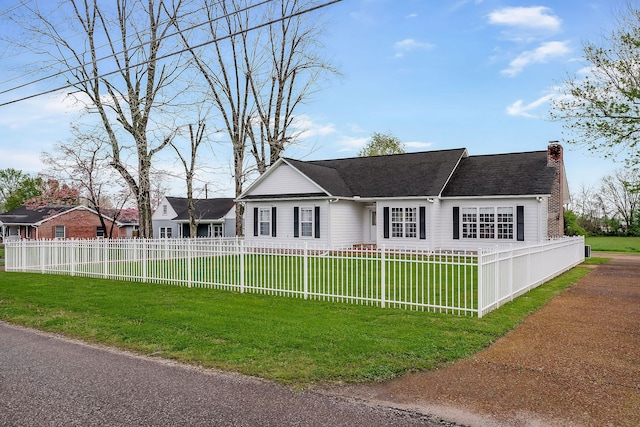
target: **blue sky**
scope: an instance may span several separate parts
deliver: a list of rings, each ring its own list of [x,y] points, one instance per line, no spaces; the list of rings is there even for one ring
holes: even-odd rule
[[[289,158],[320,159],[355,156],[373,132],[390,132],[406,143],[409,151],[435,150],[466,147],[471,155],[543,150],[550,140],[564,140],[562,125],[548,121],[549,98],[553,87],[586,65],[581,61],[583,42],[598,41],[603,33],[614,27],[616,12],[626,4],[615,0],[544,0],[531,2],[496,0],[429,1],[425,0],[345,0],[323,10],[325,54],[342,73],[342,77],[326,82],[310,103],[299,109],[300,120],[307,128],[304,139],[285,153]],[[35,174],[41,170],[40,152],[69,137],[69,122],[77,116],[69,101],[62,95],[42,97],[0,108],[0,169],[11,167]],[[575,192],[581,184],[596,185],[601,177],[624,165],[589,153],[584,149],[564,144],[567,173],[571,189]],[[18,83],[6,79],[17,75],[6,71],[9,66],[28,59],[6,55],[0,48],[0,91]],[[200,176],[200,181],[212,183],[220,195],[232,195],[232,181],[224,174]],[[18,0],[0,0],[0,14],[16,4]],[[0,103],[17,95],[0,94]],[[220,155],[217,160],[224,164],[229,160]],[[27,94],[35,88],[20,91]]]

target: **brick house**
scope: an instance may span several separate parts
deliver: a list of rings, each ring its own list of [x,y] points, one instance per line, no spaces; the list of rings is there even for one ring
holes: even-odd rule
[[[464,148],[380,156],[310,161],[280,158],[238,197],[238,201],[245,204],[245,220],[248,226],[246,239],[251,242],[307,242],[333,246],[358,245],[380,245],[427,249],[468,249],[522,242],[537,242],[563,236],[563,210],[569,200],[562,146],[552,141],[545,150],[504,154],[472,155]]]
[[[86,206],[54,206],[32,207],[23,206],[0,215],[1,236],[3,241],[19,239],[43,239],[66,238],[87,239],[108,237],[110,232],[112,232],[111,238],[130,238],[136,236],[138,226],[137,221],[130,219],[119,221],[103,215],[106,228],[102,226],[98,212]]]

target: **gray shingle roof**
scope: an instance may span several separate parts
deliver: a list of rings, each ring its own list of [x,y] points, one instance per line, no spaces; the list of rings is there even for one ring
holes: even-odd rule
[[[234,198],[213,198],[211,199],[194,199],[195,205],[195,218],[200,221],[205,220],[218,220],[224,217],[231,209],[234,205]],[[173,197],[166,197],[167,200],[176,212],[177,216],[173,220],[179,221],[183,220],[186,221],[189,219],[188,214],[187,198]]]
[[[462,160],[442,194],[443,197],[467,196],[497,196],[520,195],[537,195],[550,194],[555,178],[555,168],[547,166],[547,151],[542,151],[491,155],[469,156]]]
[[[403,154],[315,161],[301,161],[287,158],[285,160],[324,189],[332,196],[352,197],[357,196],[370,198],[379,197],[438,196],[461,157],[465,154],[466,149],[457,149]]]
[[[0,214],[0,222],[7,224],[12,224],[29,225],[38,223],[50,217],[74,208],[71,206],[54,206],[32,207],[22,206],[13,210]]]

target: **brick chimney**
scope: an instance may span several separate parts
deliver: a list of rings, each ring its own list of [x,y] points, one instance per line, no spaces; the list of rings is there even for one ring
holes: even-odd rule
[[[550,197],[548,201],[548,217],[547,232],[548,238],[555,238],[564,236],[564,220],[563,215],[564,211],[563,202],[565,198],[564,191],[564,180],[563,147],[556,141],[550,141],[547,150],[547,166],[555,169],[555,178]]]

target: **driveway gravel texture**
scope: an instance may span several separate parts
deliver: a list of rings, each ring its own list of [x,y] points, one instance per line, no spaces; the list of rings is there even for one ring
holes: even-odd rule
[[[603,254],[614,260],[597,267],[577,283],[531,315],[518,327],[478,354],[438,370],[410,374],[386,383],[318,387],[296,393],[285,387],[250,377],[201,369],[86,344],[0,322],[0,426],[81,425],[120,425],[327,426],[425,425],[430,426],[640,426],[640,256]]]
[[[611,261],[596,267],[577,283],[531,315],[518,327],[475,356],[438,370],[411,374],[386,383],[365,385],[334,387],[326,392],[387,406],[434,414],[451,421],[474,426],[640,426],[640,255],[598,254],[603,257],[615,257]]]

